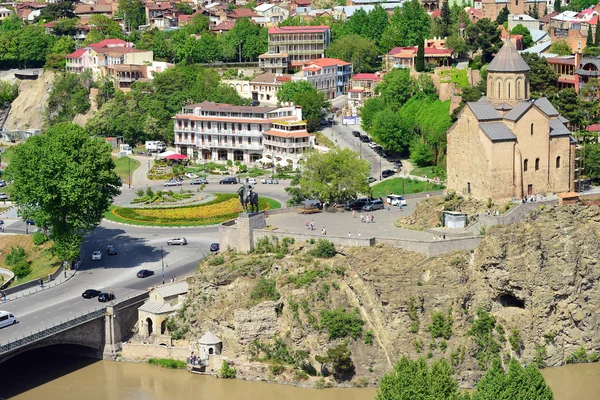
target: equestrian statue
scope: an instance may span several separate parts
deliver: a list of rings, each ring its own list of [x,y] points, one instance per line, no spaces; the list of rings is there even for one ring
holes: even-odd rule
[[[242,206],[244,213],[258,213],[259,209],[258,204],[258,194],[253,191],[255,187],[247,180],[240,187],[237,192],[240,198],[240,202]]]

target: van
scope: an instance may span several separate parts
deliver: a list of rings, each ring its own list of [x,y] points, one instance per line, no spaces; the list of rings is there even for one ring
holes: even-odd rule
[[[384,205],[383,201],[379,200],[372,200],[364,206],[362,208],[363,211],[372,211],[385,208],[384,207]]]
[[[388,205],[396,206],[399,204],[403,207],[407,205],[406,200],[402,197],[404,196],[391,194],[387,196],[386,201]]]
[[[16,318],[11,313],[4,311],[0,311],[0,328],[15,324],[18,322]]]

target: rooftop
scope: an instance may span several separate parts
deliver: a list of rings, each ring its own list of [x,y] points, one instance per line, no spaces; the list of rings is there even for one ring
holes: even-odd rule
[[[282,27],[268,27],[268,34],[294,33],[323,33],[329,30],[329,26],[286,26]]]
[[[274,73],[266,73],[261,75],[260,75],[251,80],[251,83],[282,83],[286,81],[291,80],[292,75],[288,74],[279,75]]]
[[[487,69],[488,72],[526,72],[530,70],[530,68],[518,52],[514,44],[510,40],[506,40],[504,44],[500,50],[489,65]]]
[[[155,289],[159,295],[163,298],[174,296],[187,293],[189,287],[187,281],[180,281],[174,282],[158,286]]]
[[[205,111],[230,112],[255,113],[267,113],[273,111],[277,109],[277,107],[263,107],[241,106],[205,101],[201,103],[189,105],[184,107],[186,109],[192,109],[199,108]]]
[[[320,58],[322,59],[318,59],[305,62],[305,66],[310,66],[315,65],[319,67],[342,66],[348,65],[352,65],[351,63],[343,61],[344,60],[333,58]]]
[[[216,335],[209,331],[208,331],[198,340],[200,345],[215,345],[220,344],[222,343],[221,339],[216,336]]]
[[[382,79],[381,75],[379,75],[375,73],[358,73],[351,77],[351,80],[366,80],[381,81]]]

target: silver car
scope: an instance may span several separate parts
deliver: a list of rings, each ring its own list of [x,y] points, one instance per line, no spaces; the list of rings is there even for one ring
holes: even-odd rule
[[[187,242],[186,238],[172,238],[174,239],[169,239],[167,242],[168,245],[187,245],[188,242]]]

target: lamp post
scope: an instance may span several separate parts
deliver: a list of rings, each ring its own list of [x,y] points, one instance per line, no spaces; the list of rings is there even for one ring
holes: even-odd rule
[[[240,40],[239,47],[239,62],[241,65],[241,52],[243,40],[241,42]]]
[[[380,182],[382,179],[382,170],[381,166],[382,158],[380,154],[379,161],[379,166],[380,178]]]
[[[165,284],[164,269],[164,261],[163,248],[161,245],[161,261],[162,279],[162,283]]]
[[[128,187],[131,188],[131,170],[130,163],[131,159],[130,157],[126,157],[128,158]]]

